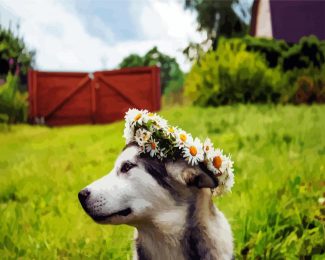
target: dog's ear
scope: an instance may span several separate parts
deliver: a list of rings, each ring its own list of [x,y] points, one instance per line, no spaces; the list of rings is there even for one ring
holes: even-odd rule
[[[215,188],[219,185],[217,179],[212,176],[203,164],[193,167],[183,160],[180,160],[176,162],[169,162],[165,164],[167,172],[171,177],[184,185],[190,186],[194,186],[198,188]]]
[[[218,181],[211,175],[198,167],[194,168],[188,168],[184,169],[183,176],[185,183],[189,186],[194,186],[198,188],[216,188],[218,185]]]

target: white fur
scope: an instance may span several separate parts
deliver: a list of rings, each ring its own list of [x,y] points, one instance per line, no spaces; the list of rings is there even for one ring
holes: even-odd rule
[[[118,158],[112,171],[106,176],[87,186],[87,188],[91,193],[88,203],[89,210],[89,214],[109,215],[129,207],[132,209],[132,214],[125,216],[114,216],[99,222],[107,224],[127,224],[136,227],[136,231],[135,235],[138,241],[145,250],[148,257],[152,259],[175,259],[179,260],[184,259],[181,242],[187,225],[187,214],[189,205],[186,200],[180,202],[175,200],[167,190],[160,186],[152,176],[148,174],[142,165],[138,165],[126,173],[121,173],[120,169],[123,163],[127,160],[133,163],[137,163],[136,159],[139,152],[138,147],[134,146],[130,146],[122,152]],[[198,211],[195,216],[197,223],[203,227],[205,227],[204,238],[207,244],[211,243],[211,250],[213,251],[214,259],[231,259],[233,252],[232,236],[230,226],[223,214],[217,208],[211,206],[211,193],[209,189],[202,189],[197,194],[198,198],[196,207]],[[181,162],[171,164],[166,166],[167,171],[169,176],[175,180],[184,190],[189,188],[185,185],[187,176],[181,176],[187,164]],[[135,250],[134,259],[137,259],[137,254]]]

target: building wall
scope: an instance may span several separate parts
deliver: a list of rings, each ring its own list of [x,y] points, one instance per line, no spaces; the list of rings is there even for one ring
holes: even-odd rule
[[[313,35],[317,36],[320,40],[325,40],[325,0],[288,0],[284,1],[274,0],[255,0],[253,6],[252,10],[251,31],[251,35],[258,37],[265,37],[269,38],[282,39],[290,43],[294,43],[299,41],[301,37],[306,36]]]
[[[273,34],[272,35],[271,17],[270,4],[269,0],[262,0],[258,1],[257,11],[256,22],[255,36],[260,37],[272,38]]]
[[[294,43],[298,41],[303,36],[307,36],[312,34],[317,36],[320,40],[325,40],[325,1],[315,0],[297,0],[283,1],[271,0],[270,3],[272,18],[272,29],[273,37],[277,39],[283,39],[290,43]],[[259,2],[264,2],[263,0]]]

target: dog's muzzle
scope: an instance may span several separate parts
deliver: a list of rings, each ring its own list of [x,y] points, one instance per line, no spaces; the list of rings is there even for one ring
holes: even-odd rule
[[[89,197],[91,192],[86,188],[82,190],[78,193],[78,197],[81,204],[85,211],[87,211],[87,207],[86,206],[87,200]]]
[[[104,213],[99,209],[103,204],[103,203],[99,201],[96,201],[94,205],[91,201],[91,192],[89,189],[85,188],[78,193],[78,197],[81,204],[86,213],[94,220],[99,223],[103,223],[109,219],[116,217],[125,217],[131,214],[132,213],[132,209],[128,207],[121,210],[114,211],[107,214],[108,213]],[[98,202],[101,204],[99,208],[96,203],[98,204]]]

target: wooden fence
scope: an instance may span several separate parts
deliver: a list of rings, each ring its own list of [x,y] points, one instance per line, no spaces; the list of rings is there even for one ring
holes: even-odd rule
[[[44,124],[52,126],[61,125],[84,124],[100,124],[107,123],[122,119],[126,111],[131,108],[147,109],[151,111],[156,111],[160,109],[160,99],[161,95],[160,84],[160,70],[156,67],[142,67],[140,68],[128,68],[111,71],[100,71],[92,73],[66,72],[46,72],[33,70],[29,71],[28,79],[29,99],[29,120],[31,123]]]

